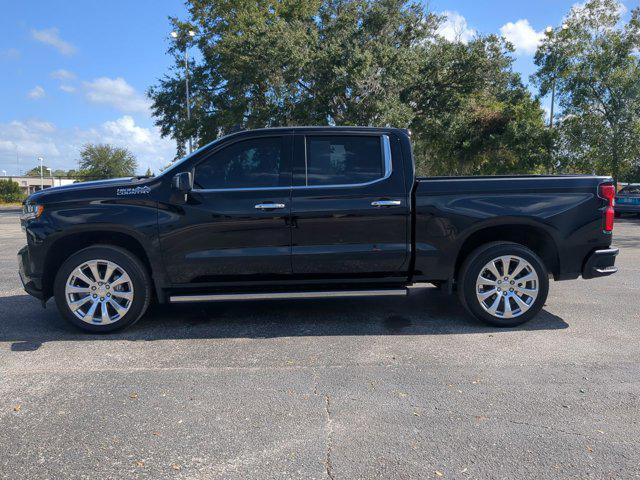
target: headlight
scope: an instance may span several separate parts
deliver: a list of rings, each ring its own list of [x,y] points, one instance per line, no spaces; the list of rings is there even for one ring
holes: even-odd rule
[[[42,214],[45,206],[34,204],[26,204],[23,208],[23,212],[21,216],[21,220],[30,220],[39,218]]]

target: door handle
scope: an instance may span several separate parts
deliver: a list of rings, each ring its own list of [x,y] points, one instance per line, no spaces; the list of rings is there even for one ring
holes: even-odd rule
[[[261,204],[256,204],[254,208],[260,210],[268,210],[281,209],[285,208],[285,204],[279,203],[263,203]]]
[[[375,201],[371,202],[371,205],[375,207],[382,207],[399,206],[402,204],[402,200],[377,200],[379,201]]]

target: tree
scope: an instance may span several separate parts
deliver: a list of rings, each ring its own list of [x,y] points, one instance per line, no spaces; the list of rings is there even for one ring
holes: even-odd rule
[[[22,192],[20,188],[19,184],[11,179],[7,179],[3,180],[0,180],[0,202],[6,203],[10,203],[19,202],[23,200],[25,196]]]
[[[85,144],[80,153],[80,165],[81,175],[88,179],[101,179],[134,176],[137,166],[137,162],[133,154],[126,149],[105,144]]]
[[[150,177],[154,176],[154,175],[151,169],[149,168],[151,167],[148,167],[146,172],[145,175],[146,177]]]
[[[173,70],[148,91],[161,134],[176,138],[180,157],[189,138],[195,138],[201,146],[235,129],[290,125],[359,125],[411,127],[420,173],[443,174],[529,172],[539,171],[549,142],[541,108],[512,69],[511,48],[496,36],[479,37],[468,44],[447,41],[435,34],[442,18],[428,12],[423,5],[402,0],[308,0],[300,1],[216,2],[212,0],[189,0],[189,20],[172,19],[178,38],[170,50],[175,59]],[[199,32],[193,45],[200,51],[199,60],[190,64],[192,122],[186,122],[183,52],[192,38],[186,33],[192,29]]]
[[[25,175],[27,176],[36,177],[40,177],[41,175],[41,170],[43,175],[45,178],[49,175],[48,171],[48,167],[45,165],[42,166],[42,171],[40,165],[37,166],[27,171]]]
[[[440,40],[429,45],[420,61],[419,78],[410,95],[411,101],[415,108],[415,115],[411,127],[418,173],[434,175],[492,174],[505,173],[532,173],[540,170],[548,142],[548,133],[545,129],[542,110],[538,101],[534,99],[513,68],[512,47],[497,36],[477,37],[467,44]]]
[[[589,0],[586,4],[574,7],[566,17],[564,26],[548,32],[534,57],[538,69],[533,79],[538,85],[542,96],[546,95],[555,88],[562,112],[559,121],[558,142],[555,149],[560,168],[564,170],[613,175],[616,180],[635,169],[640,157],[640,46],[640,8],[632,10],[629,22],[624,24],[621,19],[623,8],[617,0]]]
[[[179,38],[169,51],[176,58],[173,70],[148,91],[156,121],[163,135],[173,137],[178,143],[178,156],[184,155],[184,146],[189,138],[195,138],[200,146],[238,127],[247,128],[302,124],[323,125],[382,125],[409,126],[415,113],[405,99],[416,78],[418,56],[435,34],[439,19],[419,5],[402,0],[261,0],[256,2],[188,0],[189,21],[171,20]],[[190,75],[192,121],[186,122],[183,52],[191,38],[185,33],[191,29],[200,32],[195,43],[202,60],[190,64]]]

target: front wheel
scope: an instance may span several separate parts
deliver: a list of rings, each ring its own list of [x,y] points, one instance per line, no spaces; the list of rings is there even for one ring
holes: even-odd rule
[[[471,253],[463,263],[458,280],[458,293],[461,301],[467,310],[476,317],[495,326],[510,327],[522,324],[534,317],[544,305],[548,294],[549,281],[547,269],[542,261],[533,251],[522,245],[509,242],[495,242],[480,247]]]
[[[57,306],[62,316],[70,322],[84,330],[97,333],[114,331],[135,323],[146,312],[151,296],[150,279],[145,267],[133,254],[121,248],[105,245],[99,245],[86,248],[69,257],[60,268],[54,281],[54,294]]]

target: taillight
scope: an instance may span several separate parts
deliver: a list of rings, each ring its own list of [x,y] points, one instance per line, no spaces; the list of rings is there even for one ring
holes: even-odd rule
[[[603,199],[607,200],[607,205],[604,211],[604,233],[612,233],[614,225],[615,210],[614,212],[616,189],[613,184],[600,184],[599,187],[599,194]]]

